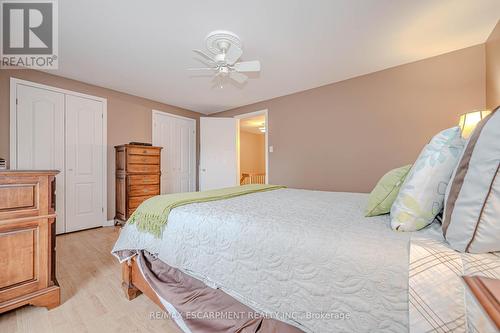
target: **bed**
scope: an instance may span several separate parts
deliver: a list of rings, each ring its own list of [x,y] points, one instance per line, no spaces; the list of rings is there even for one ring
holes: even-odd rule
[[[190,305],[206,311],[209,307],[185,300],[195,295],[205,295],[208,300],[225,300],[220,309],[246,309],[259,314],[265,321],[248,320],[238,321],[236,325],[254,325],[254,330],[238,326],[238,330],[224,327],[226,331],[327,332],[360,332],[449,331],[447,322],[454,322],[455,331],[467,331],[472,329],[491,330],[488,321],[467,321],[468,317],[484,317],[467,313],[460,276],[467,273],[467,265],[457,265],[474,256],[474,262],[482,262],[486,268],[477,274],[500,277],[500,257],[496,254],[457,256],[452,272],[443,283],[453,284],[452,290],[440,289],[444,296],[436,302],[432,287],[436,267],[448,267],[446,261],[440,260],[440,253],[448,251],[436,223],[424,230],[414,233],[393,232],[388,215],[369,218],[363,216],[368,194],[314,191],[291,189],[280,189],[271,191],[244,195],[224,200],[192,204],[172,209],[161,237],[137,230],[135,224],[128,224],[123,228],[112,252],[123,264],[123,284],[130,299],[141,290],[171,315],[181,329],[186,332],[206,332],[212,328],[195,326],[202,322],[183,317]],[[182,289],[169,293],[169,287],[178,287],[179,280],[194,288],[182,298]],[[212,324],[217,325],[228,318],[210,318]],[[435,306],[437,315],[428,313]]]

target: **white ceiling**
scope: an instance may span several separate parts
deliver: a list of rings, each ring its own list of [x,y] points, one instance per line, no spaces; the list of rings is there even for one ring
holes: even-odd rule
[[[361,1],[341,0],[243,0],[178,1],[96,0],[60,0],[59,5],[60,46],[59,69],[56,74],[208,114],[300,91],[478,44],[484,42],[500,17],[500,0],[365,0]],[[260,60],[262,65],[260,76],[250,79],[244,87],[228,85],[222,89],[212,89],[211,78],[194,76],[184,68],[199,66],[190,49],[203,47],[205,34],[218,29],[232,30],[242,38],[244,50],[242,60]]]

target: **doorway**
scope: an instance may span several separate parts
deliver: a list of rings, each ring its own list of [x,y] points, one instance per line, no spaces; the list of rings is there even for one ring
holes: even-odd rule
[[[254,112],[236,116],[239,120],[239,169],[240,185],[255,184],[268,184],[268,156],[267,145],[268,139],[267,110]]]
[[[269,160],[268,155],[268,123],[267,110],[264,110],[231,117],[200,117],[200,191],[237,186],[243,184],[268,183]]]

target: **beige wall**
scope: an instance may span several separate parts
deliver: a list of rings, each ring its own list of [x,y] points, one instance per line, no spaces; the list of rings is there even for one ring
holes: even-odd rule
[[[114,195],[115,191],[114,170],[115,165],[114,146],[132,141],[147,142],[152,142],[152,109],[163,111],[199,120],[200,114],[173,106],[122,93],[108,89],[52,75],[42,72],[30,70],[0,70],[0,157],[9,158],[9,103],[10,77],[18,78],[91,95],[107,98],[107,120],[108,124],[107,141],[108,166],[107,177],[108,194],[107,198],[108,208],[108,219],[112,219],[114,215]]]
[[[485,107],[485,46],[483,44],[447,54],[290,95],[257,103],[214,115],[219,116],[229,116],[266,109],[269,113],[269,145],[274,146],[274,152],[269,154],[269,175],[271,183],[288,185],[292,187],[323,190],[369,192],[379,178],[389,169],[413,162],[426,142],[439,131],[457,124],[459,115],[464,112]]]
[[[256,134],[243,131],[240,131],[240,169],[241,173],[265,173],[265,134]]]
[[[341,191],[370,191],[381,175],[391,168],[413,162],[424,144],[439,130],[455,125],[460,113],[486,107],[486,90],[488,98],[488,106],[493,107],[500,103],[499,48],[499,25],[487,43],[447,54],[298,93],[261,102],[221,113],[214,116],[230,116],[265,109],[269,109],[269,144],[274,147],[274,152],[270,154],[270,182],[300,188]],[[200,114],[161,103],[37,71],[25,70],[0,70],[0,156],[9,159],[9,77],[15,77],[79,92],[108,98],[108,219],[114,218],[114,161],[113,146],[132,141],[151,142],[151,109],[156,109],[196,119]]]
[[[500,20],[491,34],[488,39],[486,43],[486,99],[487,99],[486,103],[488,108],[493,109],[500,105]]]

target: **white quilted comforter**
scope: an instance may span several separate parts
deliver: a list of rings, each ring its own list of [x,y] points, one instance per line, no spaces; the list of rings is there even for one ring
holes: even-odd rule
[[[362,217],[368,195],[362,194],[282,189],[242,196],[226,200],[187,205],[172,210],[161,240],[147,233],[138,232],[134,225],[127,225],[122,231],[113,251],[143,249],[156,254],[164,262],[225,291],[248,306],[298,327],[307,332],[408,332],[408,273],[410,234],[392,232],[388,215],[371,218]]]

